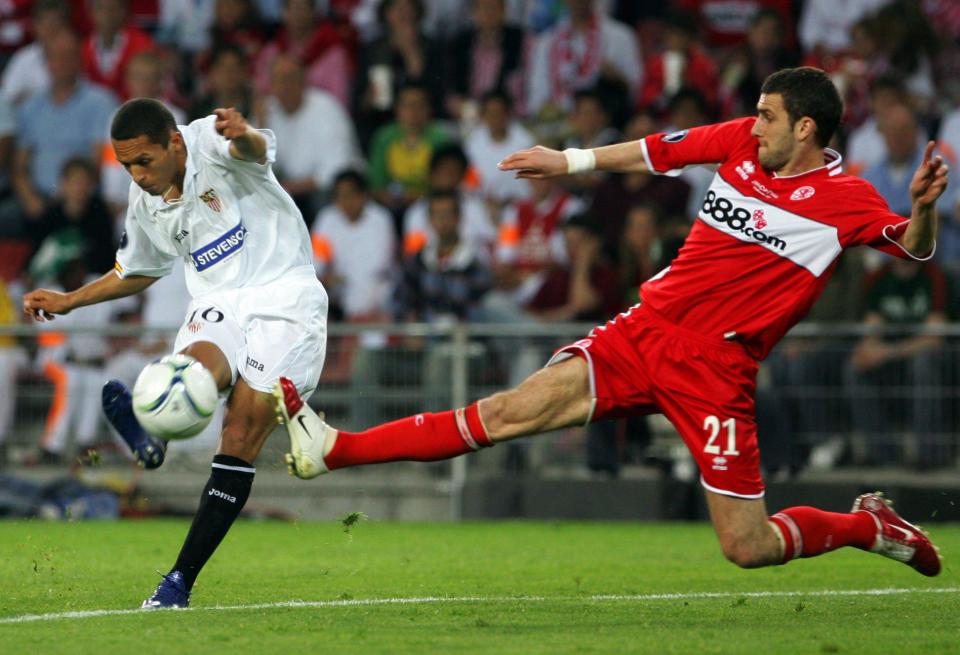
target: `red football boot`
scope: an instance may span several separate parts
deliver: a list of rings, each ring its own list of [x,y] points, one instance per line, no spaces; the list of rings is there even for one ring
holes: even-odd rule
[[[851,512],[866,512],[872,516],[877,525],[877,536],[871,551],[907,564],[926,576],[937,576],[941,569],[941,562],[938,550],[923,530],[900,517],[891,507],[891,502],[884,498],[881,492],[862,494],[855,501]]]
[[[284,377],[280,377],[274,386],[272,394],[278,423],[286,425],[292,450],[284,456],[290,474],[303,479],[313,478],[329,470],[323,459],[331,450],[339,432],[327,425],[323,419],[323,414],[317,414],[304,402],[292,381]]]

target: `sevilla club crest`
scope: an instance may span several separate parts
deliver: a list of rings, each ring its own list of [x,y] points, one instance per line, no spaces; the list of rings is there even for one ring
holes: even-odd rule
[[[213,188],[212,187],[199,196],[204,203],[214,211],[221,212],[223,207],[221,200]]]

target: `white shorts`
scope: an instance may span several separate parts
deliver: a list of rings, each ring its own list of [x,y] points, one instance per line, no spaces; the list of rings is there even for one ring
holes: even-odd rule
[[[269,393],[280,375],[290,378],[304,397],[309,396],[317,386],[324,362],[326,347],[328,298],[312,267],[303,267],[269,284],[227,290],[195,298],[188,307],[186,318],[177,335],[173,352],[179,352],[195,342],[211,342],[223,352],[231,367],[233,385],[242,377],[252,389]]]

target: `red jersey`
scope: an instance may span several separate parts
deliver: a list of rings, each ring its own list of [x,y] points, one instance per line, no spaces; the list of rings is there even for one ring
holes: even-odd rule
[[[799,175],[779,177],[762,169],[758,159],[758,140],[749,134],[756,118],[749,117],[664,135],[647,136],[640,143],[649,170],[668,174],[691,164],[720,164],[694,225],[679,253],[670,266],[641,287],[641,299],[670,322],[703,335],[741,342],[752,356],[762,360],[782,336],[805,315],[821,293],[843,249],[865,244],[902,258],[915,258],[897,242],[910,221],[890,211],[885,201],[868,182],[842,173],[840,154],[826,148],[827,165]]]

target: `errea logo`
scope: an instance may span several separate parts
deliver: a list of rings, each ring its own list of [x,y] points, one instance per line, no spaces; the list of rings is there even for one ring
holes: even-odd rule
[[[804,186],[796,189],[790,196],[790,200],[798,201],[806,199],[813,196],[816,192],[814,188],[810,186]]]
[[[736,171],[740,177],[744,180],[746,180],[752,175],[756,172],[756,167],[752,162],[748,160],[744,160],[741,164],[735,168]]]

